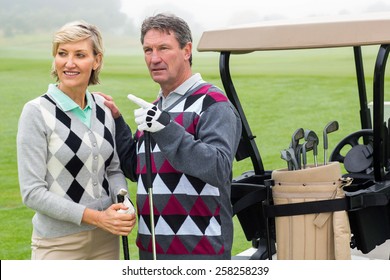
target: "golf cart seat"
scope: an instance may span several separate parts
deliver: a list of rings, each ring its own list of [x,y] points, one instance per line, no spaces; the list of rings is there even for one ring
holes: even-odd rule
[[[345,190],[352,235],[351,246],[367,253],[390,238],[390,179],[388,173],[389,151],[388,130],[384,122],[384,76],[390,45],[390,14],[371,14],[367,16],[353,17],[337,17],[322,19],[312,19],[292,21],[268,22],[207,31],[203,33],[197,48],[200,52],[220,52],[219,67],[222,84],[229,99],[236,108],[242,119],[243,125],[242,140],[239,158],[251,157],[254,171],[247,172],[233,180],[232,191],[232,203],[233,207],[244,197],[251,193],[256,192],[257,199],[248,203],[247,207],[241,208],[236,212],[248,240],[253,239],[264,238],[264,218],[262,214],[261,201],[264,197],[264,180],[269,178],[270,172],[264,171],[263,164],[251,131],[243,110],[230,73],[230,59],[232,55],[263,51],[302,50],[307,49],[349,47],[353,49],[358,85],[358,91],[360,107],[360,121],[362,130],[372,130],[372,164],[368,167],[361,172],[347,172],[354,175],[354,182]],[[374,71],[373,88],[373,117],[372,121],[368,106],[361,48],[369,45],[379,45]],[[367,174],[367,168],[373,169],[371,173]]]

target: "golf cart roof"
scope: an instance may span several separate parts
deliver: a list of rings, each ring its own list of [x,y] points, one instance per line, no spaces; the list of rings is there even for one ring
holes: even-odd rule
[[[384,13],[378,14],[374,13],[354,17],[348,16],[324,18],[310,18],[303,20],[273,21],[263,21],[262,23],[206,31],[203,33],[196,50],[201,52],[208,51],[214,51],[219,52],[228,51],[232,53],[246,53],[255,51],[274,50],[301,49],[337,47],[355,46],[372,45],[390,43],[390,13]]]

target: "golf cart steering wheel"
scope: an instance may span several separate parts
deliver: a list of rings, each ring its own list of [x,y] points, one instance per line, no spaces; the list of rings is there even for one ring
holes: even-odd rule
[[[373,138],[373,129],[362,129],[351,134],[347,136],[338,143],[334,149],[330,156],[330,161],[337,161],[343,163],[346,170],[351,173],[359,173],[363,172],[368,169],[372,165],[373,161],[373,150],[372,146]],[[359,144],[359,139],[363,137],[368,137],[369,141],[367,145],[363,144]],[[347,152],[345,156],[341,155],[341,150],[348,145],[352,148]]]

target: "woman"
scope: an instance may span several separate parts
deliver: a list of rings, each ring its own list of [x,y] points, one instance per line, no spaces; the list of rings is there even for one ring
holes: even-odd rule
[[[92,94],[86,88],[97,83],[103,61],[103,50],[101,34],[96,27],[85,22],[80,21],[67,24],[55,33],[53,44],[53,60],[52,74],[57,80],[57,84],[50,84],[45,94],[25,104],[19,122],[17,142],[18,169],[21,194],[24,204],[36,212],[33,218],[32,251],[32,259],[119,259],[119,235],[129,235],[135,224],[135,215],[116,212],[128,209],[124,205],[115,203],[116,196],[121,188],[127,188],[125,177],[120,169],[118,157],[115,150],[115,124],[110,111],[104,104],[104,99],[100,96]]]

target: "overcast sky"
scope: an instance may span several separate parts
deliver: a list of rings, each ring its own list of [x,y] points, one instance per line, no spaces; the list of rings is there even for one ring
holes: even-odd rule
[[[234,24],[244,24],[263,20],[291,18],[300,18],[316,16],[322,16],[346,14],[359,14],[371,12],[382,12],[386,11],[390,12],[390,0],[196,0],[192,1],[174,0],[122,0],[123,4],[123,11],[133,20],[136,25],[139,25],[145,17],[161,12],[172,12],[182,17],[189,22],[198,25],[203,29],[211,29],[221,27],[225,27]]]

